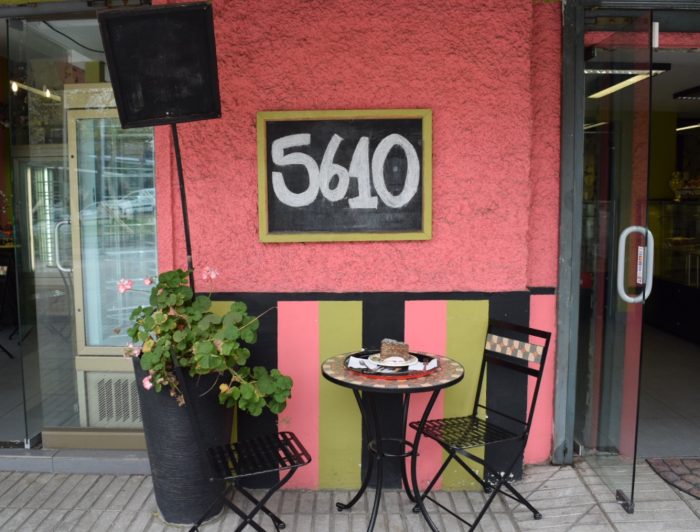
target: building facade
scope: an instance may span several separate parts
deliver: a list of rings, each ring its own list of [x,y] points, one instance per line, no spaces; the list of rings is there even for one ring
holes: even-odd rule
[[[195,270],[213,266],[220,274],[205,287],[219,301],[242,299],[255,312],[277,307],[264,318],[253,358],[292,376],[296,384],[288,407],[280,416],[239,417],[239,435],[288,428],[298,434],[317,459],[293,480],[299,488],[351,487],[359,483],[364,433],[351,394],[321,379],[320,364],[329,355],[375,346],[385,337],[403,339],[415,350],[450,354],[467,368],[466,380],[445,392],[435,409],[436,415],[462,413],[478,376],[476,370],[488,318],[506,319],[555,332],[525,463],[570,462],[575,451],[625,460],[634,457],[642,334],[649,326],[695,345],[663,300],[691,299],[697,286],[696,241],[694,134],[693,104],[672,95],[689,88],[699,25],[694,3],[679,4],[676,11],[652,12],[639,3],[521,1],[433,2],[247,2],[213,1],[222,118],[178,125],[186,185]],[[119,278],[141,279],[186,263],[176,163],[170,128],[120,130],[93,11],[77,3],[43,4],[40,18],[25,7],[8,8],[8,116],[5,192],[14,198],[4,223],[14,225],[12,242],[19,319],[6,318],[7,364],[19,366],[22,421],[2,439],[35,444],[40,433],[44,446],[137,448],[143,445],[129,361],[121,358],[122,326],[139,293],[120,298],[115,289]],[[426,240],[262,242],[260,235],[258,112],[356,110],[430,109],[432,117],[431,237]],[[657,290],[644,306],[618,301],[612,279],[623,270],[622,287],[633,295],[651,284],[643,257],[637,282],[624,275],[638,257],[616,263],[635,247],[654,255]],[[487,400],[527,405],[531,391],[525,382],[488,386]],[[658,239],[654,254],[647,233],[618,249],[617,238],[627,225],[652,228]],[[387,400],[381,410],[387,431],[399,436],[400,405]],[[55,20],[57,10],[81,8],[74,18]],[[439,448],[427,448],[428,469],[439,461]],[[595,94],[625,81],[628,85],[594,98]],[[462,486],[448,474],[444,486]]]

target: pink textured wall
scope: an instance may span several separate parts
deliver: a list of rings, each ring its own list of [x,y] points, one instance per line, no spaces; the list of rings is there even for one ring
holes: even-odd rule
[[[378,4],[372,0],[276,1],[214,0],[214,8],[223,119],[179,125],[187,184],[195,266],[211,265],[221,272],[213,288],[217,291],[520,291],[529,285],[555,285],[557,259],[559,68],[560,5],[517,0],[444,1],[391,0]],[[417,108],[433,109],[433,240],[423,242],[264,244],[258,242],[256,112],[264,110],[383,108]],[[157,153],[160,259],[162,268],[185,264],[168,130],[157,132]]]
[[[532,34],[531,72],[532,106],[532,133],[530,179],[530,212],[528,232],[528,286],[555,286],[557,281],[558,234],[559,214],[560,136],[560,114],[559,110],[560,92],[561,35],[557,29],[561,23],[561,8],[559,4],[534,4]]]

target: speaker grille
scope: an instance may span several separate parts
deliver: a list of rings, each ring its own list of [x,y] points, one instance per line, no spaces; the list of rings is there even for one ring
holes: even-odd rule
[[[141,418],[135,379],[133,373],[99,372],[86,372],[88,414],[88,426],[95,427],[120,428],[141,428]]]

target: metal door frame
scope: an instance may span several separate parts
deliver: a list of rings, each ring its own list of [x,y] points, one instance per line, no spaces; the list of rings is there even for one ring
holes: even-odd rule
[[[643,0],[562,0],[562,61],[560,187],[559,264],[557,287],[557,353],[552,462],[556,464],[571,464],[573,460],[577,357],[578,359],[579,289],[582,228],[583,182],[575,177],[583,175],[583,133],[585,100],[583,90],[584,42],[584,12],[586,8],[633,9],[674,11],[689,10],[700,11],[700,0],[688,0],[673,3]]]

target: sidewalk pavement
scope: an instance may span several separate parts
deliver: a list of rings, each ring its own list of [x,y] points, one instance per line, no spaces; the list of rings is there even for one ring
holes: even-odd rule
[[[481,524],[480,530],[509,532],[534,530],[583,532],[700,530],[700,501],[669,486],[644,463],[640,463],[637,474],[636,511],[630,516],[615,501],[614,494],[585,462],[579,462],[575,467],[529,466],[517,486],[544,516],[536,522],[527,510],[506,498],[497,497]],[[140,475],[107,475],[11,472],[0,472],[0,531],[40,531],[182,531],[188,528],[168,525],[158,517],[150,476]],[[334,503],[351,497],[348,491],[318,491],[282,490],[267,505],[285,521],[289,532],[365,531],[373,493],[365,497],[351,511],[337,512]],[[409,501],[400,491],[384,492],[382,507],[375,531],[428,531],[420,516],[412,513]],[[481,504],[484,494],[475,492],[437,492],[442,503],[466,515],[468,519]],[[428,502],[430,511],[440,529],[448,532],[468,530],[451,516]],[[200,529],[205,532],[233,530],[240,519],[231,512],[226,512]],[[272,523],[266,517],[257,520],[266,530],[273,530]]]

